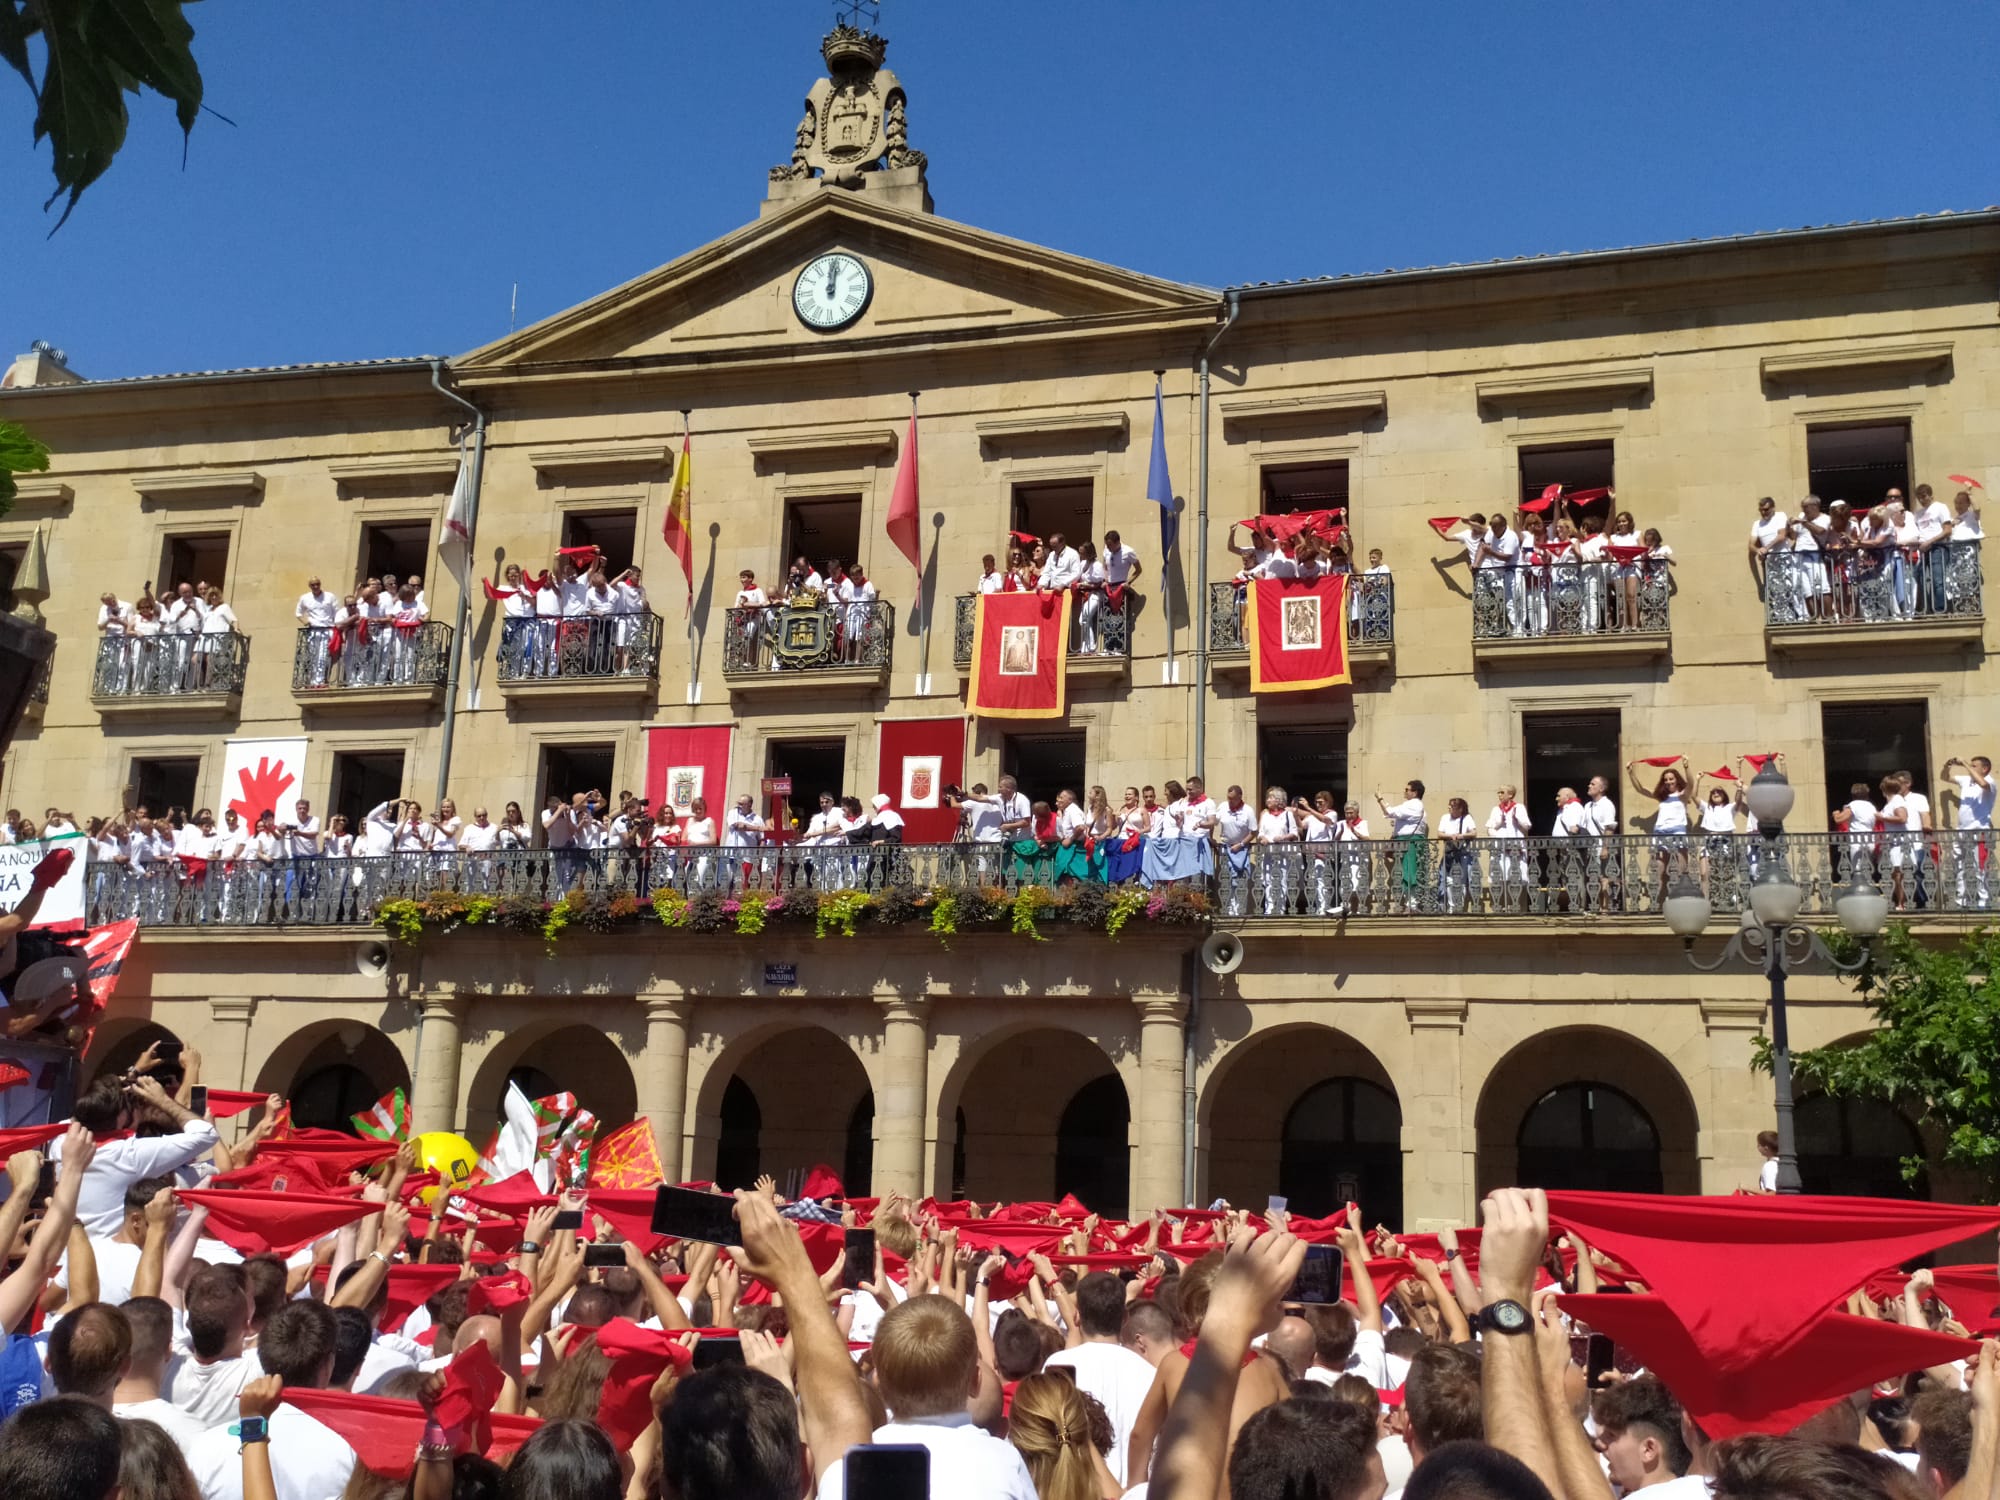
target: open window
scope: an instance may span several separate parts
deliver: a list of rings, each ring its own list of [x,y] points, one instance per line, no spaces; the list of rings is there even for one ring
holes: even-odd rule
[[[1079,547],[1085,542],[1094,541],[1093,520],[1094,490],[1089,480],[1055,483],[1016,485],[1012,497],[1013,529],[1045,540],[1059,533],[1070,547]]]
[[[595,546],[602,555],[607,578],[615,578],[634,563],[637,529],[637,509],[617,509],[568,511],[564,516],[561,546],[567,548]]]
[[[13,587],[21,566],[24,561],[27,548],[25,542],[0,546],[0,610],[12,611],[17,602]]]
[[[552,795],[569,802],[578,792],[601,791],[608,800],[614,788],[615,744],[545,745],[541,748],[541,761],[537,797],[538,806]]]
[[[1086,737],[1082,731],[1055,733],[1028,733],[1005,735],[1002,747],[1002,772],[1015,778],[1019,791],[1031,801],[1044,801],[1053,806],[1057,792],[1068,787],[1080,802],[1087,796],[1086,771]]]
[[[861,501],[859,495],[789,500],[785,508],[784,550],[774,577],[764,581],[768,592],[778,592],[790,563],[801,555],[824,576],[831,562],[850,564],[860,559]]]
[[[164,817],[170,808],[181,807],[190,815],[196,810],[197,788],[201,763],[199,757],[164,757],[160,758],[136,758],[131,762],[129,800],[132,808],[145,807],[153,817]]]
[[[1857,512],[1880,504],[1892,488],[1908,498],[1910,478],[1910,427],[1907,421],[1886,423],[1809,427],[1806,434],[1809,490],[1828,507],[1836,500],[1846,500]]]
[[[1538,499],[1552,483],[1561,485],[1566,493],[1615,487],[1614,444],[1606,441],[1521,448],[1518,453],[1521,503]],[[1600,499],[1590,513],[1608,522],[1610,518],[1608,505]]]
[[[1879,789],[1882,778],[1898,770],[1911,772],[1914,789],[1930,797],[1932,787],[1928,746],[1928,705],[1924,700],[1828,704],[1821,706],[1826,796],[1831,809],[1849,802],[1853,785],[1865,784],[1870,801],[1881,802]]]
[[[359,578],[380,577],[392,574],[400,579],[427,575],[431,541],[431,527],[426,521],[367,523],[362,528]],[[332,580],[332,586],[338,592],[343,580]]]
[[[1621,723],[1618,711],[1533,713],[1524,716],[1523,777],[1519,792],[1536,834],[1547,834],[1555,825],[1557,792],[1566,786],[1587,801],[1590,779],[1604,777],[1614,803],[1620,799]],[[1468,794],[1473,803],[1496,789],[1483,787]]]
[[[227,589],[230,545],[230,534],[226,532],[181,534],[168,537],[165,543],[155,595],[163,598],[175,591],[181,583],[204,584]]]
[[[821,794],[830,795],[837,800],[849,790],[845,785],[845,744],[839,740],[773,740],[767,745],[766,777],[789,778],[792,789],[781,809],[775,796],[770,811],[776,827],[785,828],[793,818],[797,820],[802,833],[817,811]]]
[[[1346,509],[1349,503],[1349,463],[1342,461],[1267,467],[1260,471],[1259,513],[1279,515],[1326,509]]]
[[[346,816],[348,833],[358,836],[367,813],[379,805],[403,797],[405,756],[403,751],[336,752],[333,759],[330,802],[331,812]]]
[[[1310,802],[1320,790],[1330,792],[1335,810],[1342,808],[1347,798],[1348,756],[1346,724],[1322,725],[1261,725],[1258,730],[1259,783],[1243,788],[1246,802],[1261,809],[1266,787],[1281,786],[1289,798],[1306,797]]]

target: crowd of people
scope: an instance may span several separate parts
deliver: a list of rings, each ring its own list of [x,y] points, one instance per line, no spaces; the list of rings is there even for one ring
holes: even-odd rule
[[[503,587],[481,579],[486,598],[499,604],[501,615],[500,665],[503,679],[573,676],[649,675],[653,670],[657,641],[641,569],[635,565],[613,573],[599,548],[588,545],[559,550],[550,566],[533,575],[511,562],[503,571]]]
[[[795,558],[781,587],[769,593],[758,584],[753,569],[741,571],[730,626],[745,665],[762,665],[764,642],[774,639],[778,610],[811,611],[823,614],[827,631],[821,645],[827,659],[847,664],[879,660],[886,638],[886,619],[877,607],[881,596],[860,562],[845,564],[836,558],[826,561],[823,571],[802,554]],[[781,669],[788,664],[784,653],[774,654],[771,664]]]
[[[1577,490],[1564,495],[1558,485],[1511,513],[1477,514],[1433,523],[1444,538],[1462,546],[1475,583],[1475,603],[1485,633],[1518,637],[1638,632],[1665,628],[1663,606],[1649,601],[1669,589],[1674,553],[1657,528],[1639,528],[1631,511],[1611,511],[1616,490]]]
[[[1865,1200],[1663,1199],[1646,1235],[1629,1228],[1622,1196],[1496,1188],[1481,1205],[1482,1227],[1398,1234],[1349,1204],[1323,1219],[1216,1203],[1110,1219],[1075,1201],[997,1204],[850,1195],[821,1167],[787,1200],[773,1183],[683,1185],[717,1198],[699,1238],[654,1233],[653,1189],[551,1181],[549,1166],[447,1185],[408,1141],[293,1126],[285,1099],[225,1094],[235,1139],[218,1131],[197,1052],[157,1046],[85,1087],[68,1121],[9,1133],[0,1229],[8,1266],[0,1285],[0,1493],[12,1500],[581,1500],[1386,1500],[1608,1500],[1655,1488],[1660,1500],[1990,1500],[2000,1476],[2000,1345],[1976,1341],[2000,1295],[1992,1263],[1901,1273],[1899,1260],[2000,1223],[2000,1212]],[[1756,1284],[1687,1287],[1687,1258],[1726,1250],[1728,1214],[1759,1215],[1758,1243],[1795,1247],[1801,1337],[1833,1330],[1845,1344],[1819,1363],[1755,1354],[1772,1330],[1725,1309],[1774,1300]],[[1831,1265],[1808,1248],[1827,1213],[1864,1226]],[[1722,1309],[1717,1327],[1679,1323],[1692,1296]],[[1739,1385],[1722,1384],[1698,1346],[1746,1369]],[[1672,1228],[1674,1215],[1708,1216],[1710,1237]]]
[[[1977,569],[1954,568],[1955,544],[1976,544],[1984,539],[1980,516],[1969,489],[1959,489],[1949,504],[1937,497],[1929,484],[1918,484],[1908,505],[1900,487],[1890,487],[1881,504],[1857,511],[1844,499],[1825,505],[1816,494],[1802,498],[1797,516],[1788,516],[1771,497],[1760,498],[1749,538],[1749,556],[1775,620],[1785,623],[1856,621],[1874,623],[1959,612],[1978,583]]]
[[[238,621],[221,588],[203,581],[183,581],[161,599],[148,581],[135,601],[124,601],[110,591],[102,595],[96,623],[101,643],[93,691],[107,694],[174,692],[202,692],[237,685],[223,681],[233,664],[229,647],[238,630]]]

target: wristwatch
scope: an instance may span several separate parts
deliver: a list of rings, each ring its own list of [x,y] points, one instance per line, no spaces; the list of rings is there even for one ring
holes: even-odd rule
[[[1476,1325],[1481,1331],[1512,1335],[1530,1331],[1532,1320],[1527,1308],[1514,1300],[1499,1300],[1483,1308],[1476,1319]]]
[[[241,1445],[269,1442],[268,1430],[266,1417],[243,1417],[229,1428],[232,1434],[237,1436]]]
[[[1460,1255],[1460,1251],[1457,1247],[1453,1247],[1444,1251],[1444,1259],[1447,1264],[1457,1259]]]

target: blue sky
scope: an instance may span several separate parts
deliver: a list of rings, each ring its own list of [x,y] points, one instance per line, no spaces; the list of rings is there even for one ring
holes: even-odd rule
[[[2000,99],[1988,76],[2000,42],[2000,7],[1988,4],[1603,6],[1319,3],[1207,4],[1017,0],[1006,6],[884,0],[882,26],[911,99],[911,143],[929,153],[936,206],[946,216],[1135,269],[1210,285],[1636,243],[2000,203],[1993,165]],[[558,0],[348,0],[325,5],[208,0],[190,8],[211,105],[236,123],[203,118],[186,152],[162,102],[141,103],[127,150],[51,240],[46,149],[30,154],[27,89],[0,77],[0,354],[46,337],[91,377],[296,361],[462,352],[507,332],[513,284],[525,325],[752,220],[769,166],[785,159],[831,9],[823,0]]]

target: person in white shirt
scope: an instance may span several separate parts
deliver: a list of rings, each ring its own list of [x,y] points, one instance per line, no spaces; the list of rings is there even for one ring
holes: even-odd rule
[[[1038,582],[1038,587],[1044,590],[1053,591],[1068,589],[1080,580],[1083,574],[1083,565],[1078,551],[1067,545],[1062,533],[1052,533],[1047,541],[1047,555]]]
[[[196,648],[194,691],[220,690],[241,685],[232,681],[230,654],[228,641],[237,631],[237,620],[230,606],[225,602],[220,587],[210,587],[200,614],[200,635]]]
[[[1917,909],[1923,909],[1931,893],[1931,876],[1934,865],[1930,858],[1928,834],[1934,827],[1931,805],[1928,797],[1915,789],[1913,773],[1902,769],[1885,782],[1885,793],[1890,799],[1883,809],[1882,818],[1892,828],[1900,826],[1901,832],[1892,835],[1891,864],[1895,871],[1894,890],[1895,909],[1904,910],[1907,895]],[[1911,871],[1913,891],[1906,890],[1903,871],[1905,866]],[[1887,790],[1889,781],[1894,783],[1893,792]]]
[[[1480,882],[1472,844],[1478,833],[1478,826],[1472,818],[1466,798],[1450,797],[1445,814],[1438,820],[1437,833],[1441,846],[1438,891],[1440,902],[1447,913],[1456,914],[1479,907]]]
[[[97,619],[97,628],[102,639],[99,647],[100,679],[105,690],[121,694],[128,691],[136,647],[134,636],[135,614],[133,607],[119,600],[115,593],[107,592],[101,596]]]
[[[1693,793],[1686,777],[1688,763],[1684,755],[1677,763],[1662,769],[1650,787],[1638,775],[1638,761],[1627,762],[1628,777],[1637,794],[1652,798],[1658,805],[1652,828],[1656,910],[1663,901],[1667,884],[1674,874],[1687,872],[1687,838],[1692,818]]]
[[[269,1454],[277,1500],[340,1500],[357,1460],[352,1447],[331,1429],[291,1404],[278,1404],[267,1419]],[[328,1385],[335,1356],[336,1322],[331,1308],[310,1300],[289,1302],[269,1319],[259,1337],[258,1357],[267,1374],[278,1377],[286,1388],[319,1389]],[[241,1444],[224,1425],[206,1432],[189,1453],[189,1464],[205,1500],[243,1500]]]
[[[1736,856],[1737,814],[1744,803],[1740,783],[1735,796],[1719,785],[1709,789],[1701,812],[1702,850],[1702,886],[1704,895],[1710,894],[1713,875],[1717,869],[1730,869]],[[1866,787],[1860,785],[1855,789],[1867,808],[1868,826],[1873,827],[1874,809],[1872,803],[1865,803]],[[1873,841],[1871,833],[1868,846],[1872,857]]]
[[[168,1176],[213,1151],[218,1139],[214,1125],[178,1105],[149,1074],[150,1048],[138,1063],[142,1073],[128,1088],[118,1075],[101,1076],[76,1101],[72,1116],[100,1139],[78,1195],[77,1221],[92,1237],[114,1238],[127,1221],[127,1194],[138,1181]],[[172,1128],[172,1133],[159,1136],[106,1139],[133,1126],[141,1119],[158,1119]]]
[[[1119,532],[1112,530],[1105,532],[1104,549],[1100,560],[1107,584],[1114,587],[1127,587],[1136,582],[1143,572],[1143,563],[1135,550],[1123,544]]]
[[[1913,492],[1918,555],[1917,564],[1921,579],[1917,592],[1924,614],[1943,615],[1947,610],[1946,572],[1952,550],[1947,544],[1955,539],[1955,518],[1951,507],[1933,494],[1931,486],[1920,483]]]
[[[880,595],[875,585],[866,578],[862,566],[857,562],[849,571],[842,592],[844,607],[842,622],[842,658],[851,663],[859,663],[878,653],[876,647],[880,626],[876,604]]]
[[[1883,507],[1892,534],[1889,552],[1890,570],[1894,593],[1895,618],[1910,619],[1916,613],[1920,576],[1920,527],[1916,516],[1906,509],[1900,489],[1891,488],[1885,496]]]
[[[886,793],[876,793],[872,800],[872,815],[868,824],[868,842],[872,845],[900,845],[904,839],[905,821],[892,804],[892,798]]]
[[[1106,582],[1104,569],[1097,559],[1094,547],[1086,541],[1079,550],[1081,570],[1076,586],[1081,600],[1078,611],[1078,625],[1081,641],[1081,655],[1100,655],[1099,623],[1106,604],[1105,592]]]
[[[965,799],[966,804],[989,803],[998,810],[998,822],[991,836],[991,842],[1004,842],[1028,835],[1032,825],[1032,806],[1028,798],[1019,792],[1016,779],[1008,774],[999,778],[997,793],[987,794],[977,785]],[[990,840],[975,834],[975,841],[986,842]]]
[[[1615,858],[1619,824],[1615,803],[1608,797],[1608,783],[1603,776],[1593,776],[1587,785],[1586,809],[1595,838],[1591,853],[1591,870],[1596,892],[1595,910],[1601,912],[1616,909],[1612,886],[1620,869]]]
[[[149,1421],[160,1427],[184,1455],[205,1430],[202,1424],[163,1396],[172,1352],[175,1317],[174,1309],[161,1298],[151,1296],[125,1299],[119,1307],[131,1336],[126,1371],[111,1393],[111,1413],[122,1421]]]
[[[1258,819],[1256,840],[1260,848],[1259,861],[1262,867],[1264,916],[1277,916],[1290,914],[1298,882],[1298,851],[1293,847],[1301,842],[1301,830],[1283,787],[1267,787],[1263,811]]]
[[[1074,1372],[1076,1387],[1100,1401],[1112,1425],[1114,1440],[1106,1460],[1115,1481],[1123,1485],[1130,1434],[1155,1378],[1154,1367],[1144,1358],[1121,1344],[1125,1309],[1124,1285],[1115,1275],[1096,1271],[1081,1278],[1075,1290],[1080,1341],[1047,1357],[1044,1369],[1066,1368]],[[991,1260],[981,1274],[990,1275]]]
[[[1250,866],[1250,846],[1257,841],[1258,810],[1245,801],[1241,786],[1233,785],[1227,789],[1223,804],[1215,808],[1213,820],[1215,836],[1220,848],[1218,870],[1222,883],[1221,897],[1225,913],[1232,916],[1246,915]],[[1143,824],[1133,824],[1135,816],[1143,820],[1144,812],[1136,788],[1127,788],[1125,806],[1119,816],[1121,833],[1134,829],[1143,834]]]
[[[1955,902],[1960,909],[1975,907],[1983,911],[1990,906],[1990,881],[1988,867],[1993,854],[1992,827],[1996,790],[1990,758],[1977,754],[1967,762],[1954,757],[1946,761],[1942,772],[1956,789],[1955,880]]]
[[[1526,808],[1520,803],[1514,785],[1504,785],[1497,789],[1496,801],[1485,824],[1486,836],[1496,843],[1492,859],[1492,881],[1509,910],[1525,910],[1528,885],[1528,859],[1525,849],[1525,839],[1532,831],[1532,823]]]
[[[614,599],[611,627],[614,651],[613,668],[618,675],[644,674],[652,670],[650,643],[646,629],[646,617],[650,614],[649,599],[644,587],[642,569],[632,565],[610,583]]]
[[[705,888],[713,878],[716,866],[714,857],[709,851],[718,846],[719,838],[716,822],[709,814],[705,798],[697,796],[692,800],[686,820],[682,823],[680,841],[683,846],[698,851],[687,863],[692,888]]]
[[[309,578],[307,588],[295,605],[295,616],[301,628],[311,633],[303,643],[309,686],[316,688],[325,687],[328,678],[329,647],[341,601],[322,589],[320,577]]]
[[[1788,534],[1789,524],[1787,514],[1777,509],[1773,497],[1764,496],[1757,503],[1757,517],[1750,528],[1748,554],[1761,584],[1764,580],[1764,572],[1768,556]]]
[[[980,594],[989,594],[1003,592],[1006,588],[1007,575],[997,569],[995,556],[991,554],[984,554],[981,561],[981,571],[976,587],[976,592]]]
[[[1403,801],[1391,807],[1378,790],[1375,795],[1378,807],[1389,821],[1389,835],[1397,846],[1402,896],[1407,912],[1417,912],[1428,875],[1428,821],[1423,802],[1426,789],[1422,780],[1413,780],[1406,784]],[[1495,524],[1504,524],[1503,518],[1495,516]]]
[[[759,652],[770,610],[770,601],[764,590],[757,584],[754,571],[745,568],[739,575],[739,588],[734,598],[732,625],[742,650],[744,663],[761,667],[766,665]]]

